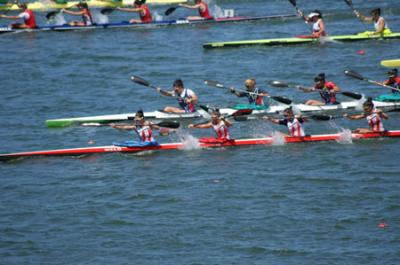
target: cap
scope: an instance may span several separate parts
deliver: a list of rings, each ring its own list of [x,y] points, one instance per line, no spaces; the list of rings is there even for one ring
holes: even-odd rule
[[[138,110],[135,115],[134,120],[142,120],[144,119],[144,115],[143,110]]]
[[[309,14],[308,17],[308,18],[312,18],[316,16],[320,16],[320,14],[315,12],[313,12]]]

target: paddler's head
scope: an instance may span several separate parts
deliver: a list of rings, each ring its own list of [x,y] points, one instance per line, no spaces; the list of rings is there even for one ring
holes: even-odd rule
[[[201,3],[203,1],[201,0],[194,0],[194,3],[197,4]]]
[[[134,2],[134,6],[137,7],[139,7],[145,3],[145,0],[135,0]]]
[[[136,124],[142,124],[144,121],[144,114],[143,110],[138,110],[135,115],[134,120]]]
[[[316,89],[317,88],[323,89],[322,88],[324,87],[325,83],[325,73],[322,73],[318,74],[314,79]]]
[[[291,107],[287,108],[283,111],[283,116],[287,119],[292,119],[294,116],[293,111]]]
[[[374,109],[374,105],[371,97],[368,97],[367,102],[366,100],[363,104],[363,109],[365,114],[366,113],[367,114],[372,113],[373,109]]]
[[[381,9],[380,8],[376,8],[376,9],[371,10],[370,14],[374,20],[376,20],[380,17],[381,13]]]
[[[251,91],[251,92],[255,90],[256,82],[257,81],[253,78],[248,78],[250,79],[245,80],[244,86],[245,85],[247,91]]]
[[[179,95],[183,92],[184,88],[184,85],[182,80],[180,79],[176,79],[173,84],[173,89],[176,94]]]
[[[398,74],[398,70],[396,69],[392,69],[387,72],[389,78],[392,79],[396,78]]]
[[[313,11],[308,15],[308,19],[312,21],[316,21],[321,18],[322,18],[322,14],[319,10],[315,10]]]
[[[81,9],[88,9],[88,4],[84,2],[79,2],[77,5],[78,8]]]
[[[211,114],[211,122],[214,124],[218,124],[220,121],[221,114],[220,114],[219,110],[213,110]]]
[[[25,10],[27,9],[27,5],[24,3],[19,3],[18,6],[20,9]]]

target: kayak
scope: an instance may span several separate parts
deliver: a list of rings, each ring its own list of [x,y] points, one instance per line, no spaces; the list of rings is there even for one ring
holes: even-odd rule
[[[387,67],[400,67],[400,59],[395,59],[393,60],[383,60],[381,61],[381,65]]]
[[[52,9],[59,9],[75,7],[80,1],[69,1],[65,3],[55,3],[58,2],[49,0],[47,1],[39,1],[31,3],[28,3],[28,8],[34,11],[44,11]],[[118,7],[129,6],[133,5],[134,0],[113,1],[92,0],[87,1],[90,8]],[[187,2],[186,0],[147,0],[146,2],[149,4],[175,4]],[[4,5],[0,5],[0,10],[19,10],[19,8],[16,4],[10,5],[6,4]]]
[[[55,31],[67,31],[88,30],[99,29],[122,28],[154,28],[166,26],[185,25],[210,24],[216,24],[232,22],[242,22],[263,20],[280,19],[295,17],[295,15],[288,14],[286,15],[260,16],[253,17],[247,16],[239,16],[223,18],[216,18],[204,20],[191,20],[183,19],[173,20],[157,21],[150,23],[138,23],[132,24],[127,21],[118,22],[112,23],[97,23],[90,26],[71,26],[67,24],[63,25],[45,26],[40,26],[34,29],[12,29],[11,27],[7,26],[0,27],[0,34],[4,33],[27,32]]]
[[[225,42],[217,42],[207,43],[203,44],[203,48],[208,49],[217,48],[238,47],[242,46],[261,45],[269,46],[282,45],[292,45],[305,44],[309,43],[313,44],[321,42],[329,41],[350,42],[354,41],[375,40],[380,40],[400,38],[400,33],[394,33],[382,35],[366,35],[361,33],[359,34],[352,35],[332,36],[326,37],[322,39],[301,37],[287,38],[264,39],[254,40],[233,41]]]
[[[169,143],[147,145],[129,146],[118,146],[114,145],[93,147],[89,147],[66,149],[62,149],[38,151],[24,152],[4,154],[0,154],[0,161],[7,161],[19,158],[27,157],[50,156],[76,156],[93,154],[116,153],[134,153],[146,151],[177,150],[185,150],[185,144],[181,142]],[[223,141],[213,138],[204,138],[199,140],[198,148],[238,147],[241,146],[266,145],[271,145],[275,142],[273,137],[264,137],[262,138],[238,139]],[[285,143],[303,143],[312,142],[335,141],[340,141],[344,138],[348,138],[339,133],[334,134],[311,135],[303,137],[283,137]],[[387,137],[400,137],[400,130],[394,130],[381,133],[374,133],[360,134],[352,133],[350,138],[355,140],[360,139],[378,138]]]
[[[362,101],[347,101],[337,105],[316,106],[312,106],[304,104],[298,104],[288,105],[284,104],[272,105],[265,109],[261,108],[255,109],[252,111],[251,116],[264,115],[278,115],[282,113],[284,109],[290,106],[297,112],[304,114],[333,113],[342,111],[361,110]],[[122,114],[116,114],[96,116],[78,117],[45,120],[47,127],[63,127],[85,123],[108,123],[126,121],[135,116],[135,113],[126,113]],[[144,112],[144,118],[152,120],[178,120],[187,119],[208,118],[211,116],[206,110],[200,109],[193,113],[184,113],[180,114],[168,113],[162,111]],[[400,102],[393,102],[373,101],[374,105],[378,108],[386,112],[400,110]],[[233,115],[238,109],[243,109],[243,105],[241,104],[234,108],[219,108],[220,113],[225,116]],[[250,105],[248,109],[252,109]]]

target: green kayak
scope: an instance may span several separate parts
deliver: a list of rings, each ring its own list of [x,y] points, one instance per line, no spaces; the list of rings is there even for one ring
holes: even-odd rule
[[[231,41],[229,42],[217,42],[207,43],[203,44],[203,48],[207,49],[235,47],[257,45],[273,46],[278,45],[292,45],[323,42],[328,41],[350,42],[354,41],[375,40],[380,40],[389,39],[400,38],[400,33],[393,33],[381,35],[382,34],[369,34],[365,32],[353,35],[331,36],[326,37],[322,39],[312,38],[308,36],[304,36],[289,38],[262,39],[256,40]]]
[[[376,101],[387,102],[400,102],[400,93],[394,93],[390,94],[386,94],[380,95],[375,99]]]

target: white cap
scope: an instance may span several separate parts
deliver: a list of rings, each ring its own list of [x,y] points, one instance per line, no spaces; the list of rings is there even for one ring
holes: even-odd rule
[[[309,18],[313,18],[314,16],[318,16],[321,14],[314,12],[313,12],[309,14],[308,17]]]

